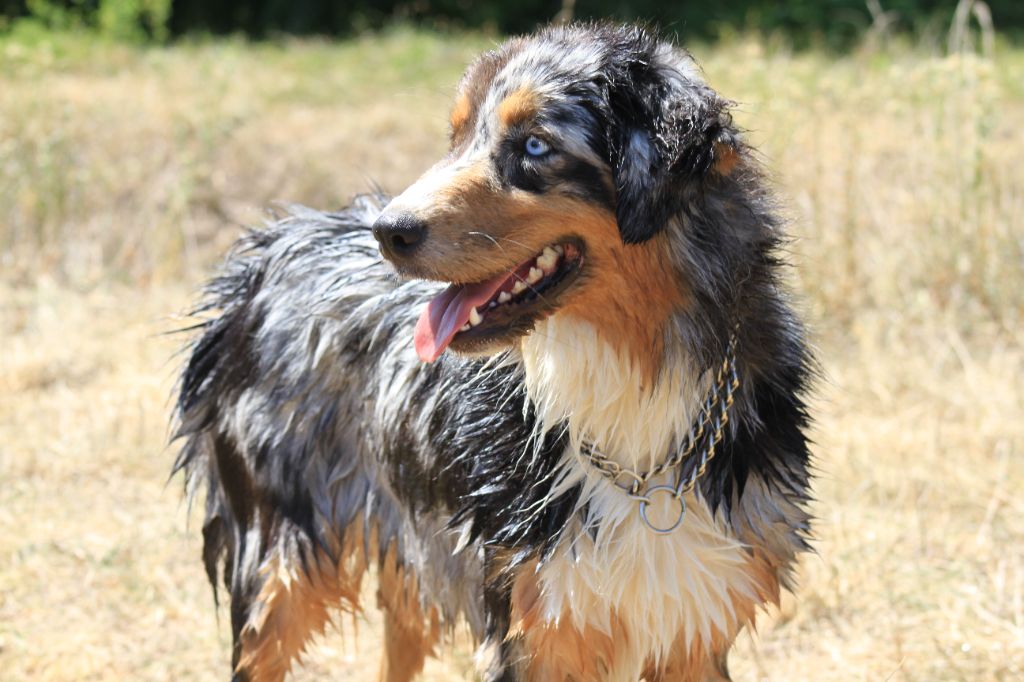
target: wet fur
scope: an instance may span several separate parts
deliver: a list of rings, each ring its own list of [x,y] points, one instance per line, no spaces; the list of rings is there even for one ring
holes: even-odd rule
[[[181,380],[177,414],[183,446],[174,470],[185,472],[190,492],[205,486],[204,563],[214,585],[222,581],[230,597],[236,680],[280,680],[335,607],[357,609],[362,574],[376,567],[387,636],[381,680],[409,680],[447,631],[463,620],[479,644],[479,668],[488,680],[693,680],[726,678],[725,657],[735,634],[788,583],[793,560],[806,547],[809,468],[804,401],[812,361],[779,279],[781,231],[765,182],[729,117],[727,103],[706,86],[689,56],[638,27],[579,25],[512,41],[469,67],[452,113],[452,154],[393,205],[432,206],[434,264],[420,266],[442,280],[441,263],[455,263],[468,282],[487,275],[483,265],[524,258],[567,225],[584,232],[590,248],[589,273],[559,312],[534,324],[512,348],[486,360],[445,354],[432,365],[419,362],[410,342],[417,315],[439,285],[400,279],[380,254],[369,230],[389,198],[367,195],[337,214],[300,209],[239,241],[197,313],[203,317]],[[669,537],[653,536],[638,526],[635,504],[579,462],[575,453],[584,437],[641,469],[661,459],[686,430],[733,328],[742,388],[718,455],[693,493],[684,527]],[[564,135],[578,134],[579,149],[548,176],[523,174],[501,153],[472,157],[474,145],[499,142],[483,120],[498,111],[504,136],[546,111],[559,114]],[[529,246],[511,254],[466,235],[482,219],[471,212],[489,211],[487,225]]]

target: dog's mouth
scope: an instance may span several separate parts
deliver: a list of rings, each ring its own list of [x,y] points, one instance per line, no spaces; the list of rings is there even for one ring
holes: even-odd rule
[[[546,247],[537,255],[511,270],[480,282],[468,284],[452,284],[430,301],[418,320],[414,334],[415,348],[423,362],[434,362],[448,347],[465,351],[485,348],[529,332],[538,320],[559,308],[558,300],[579,273],[583,262],[583,244],[575,239],[567,239]]]

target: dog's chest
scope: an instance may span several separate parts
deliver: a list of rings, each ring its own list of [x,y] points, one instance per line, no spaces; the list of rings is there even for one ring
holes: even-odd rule
[[[576,529],[538,570],[537,578],[544,619],[549,624],[562,621],[581,632],[605,633],[613,643],[615,653],[605,663],[607,680],[637,680],[645,667],[679,655],[679,651],[712,651],[718,642],[731,641],[749,611],[744,605],[758,602],[758,589],[748,551],[711,515],[706,505],[691,494],[687,496],[688,511],[683,524],[669,535],[655,535],[638,521],[635,502],[618,494],[595,493],[590,504],[599,508],[605,528],[597,541]]]
[[[757,579],[749,550],[737,540],[721,515],[713,515],[704,501],[691,492],[684,498],[688,508],[680,526],[667,535],[655,535],[640,519],[637,502],[599,475],[576,455],[581,440],[592,441],[623,466],[645,471],[664,459],[677,437],[688,429],[705,386],[682,369],[668,372],[655,387],[647,387],[589,325],[553,319],[546,322],[532,338],[544,341],[524,343],[523,352],[529,393],[544,424],[568,423],[570,446],[564,460],[565,478],[560,487],[582,486],[579,509],[553,555],[539,567],[536,577],[536,608],[549,628],[569,625],[579,632],[603,633],[613,642],[614,656],[604,663],[606,679],[636,680],[647,665],[657,664],[681,649],[711,651],[713,642],[731,639],[749,611],[744,605],[759,601]],[[669,495],[659,495],[649,509],[652,518],[674,520],[679,508]]]

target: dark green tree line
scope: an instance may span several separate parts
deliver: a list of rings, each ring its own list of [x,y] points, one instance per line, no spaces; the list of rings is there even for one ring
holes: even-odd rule
[[[80,25],[114,29],[115,33],[134,33],[141,38],[160,39],[197,32],[213,34],[241,33],[259,39],[281,34],[342,36],[363,30],[379,28],[397,20],[431,27],[450,28],[484,28],[502,33],[524,32],[555,17],[563,8],[563,0],[496,0],[484,3],[471,0],[256,0],[248,3],[225,0],[0,0],[1,27],[20,17],[31,17],[56,26]],[[813,42],[841,48],[851,44],[883,18],[888,31],[915,34],[947,30],[958,0],[723,0],[717,3],[656,0],[577,0],[572,4],[576,18],[603,18],[650,20],[686,38],[715,38],[729,31],[751,31],[783,35],[800,45]],[[986,0],[997,30],[1019,37],[1024,31],[1024,0]]]

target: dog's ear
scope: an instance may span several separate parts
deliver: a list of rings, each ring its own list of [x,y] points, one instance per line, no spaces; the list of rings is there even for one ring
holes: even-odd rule
[[[634,62],[628,73],[612,79],[607,91],[610,120],[607,130],[609,155],[616,187],[616,214],[621,235],[624,243],[639,243],[657,234],[670,218],[696,197],[701,186],[710,173],[729,174],[738,160],[740,145],[726,102],[699,79],[689,57],[673,52],[674,63]]]

